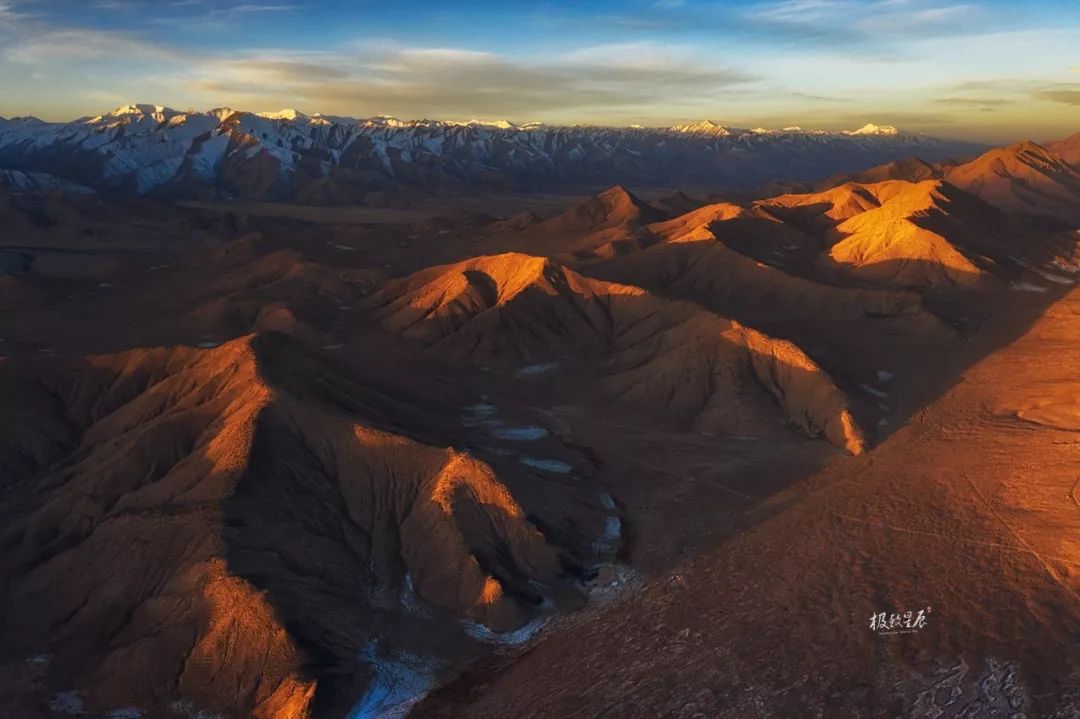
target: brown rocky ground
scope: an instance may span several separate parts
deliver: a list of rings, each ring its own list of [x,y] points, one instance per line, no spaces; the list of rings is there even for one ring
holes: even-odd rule
[[[22,195],[1,197],[0,410],[0,712],[15,716],[312,717],[431,716],[1071,716],[1077,709],[1077,504],[1072,438],[1080,424],[1073,372],[1080,321],[1076,232],[1062,232],[1061,196],[1033,211],[1024,193],[1037,171],[1069,190],[1048,150],[1016,146],[999,151],[1016,182],[994,174],[992,198],[948,181],[994,165],[997,155],[951,170],[903,162],[809,194],[711,203],[673,194],[647,202],[618,186],[572,206],[404,217],[306,216],[83,197]],[[916,632],[887,634],[869,628],[870,616],[922,610],[926,621]]]

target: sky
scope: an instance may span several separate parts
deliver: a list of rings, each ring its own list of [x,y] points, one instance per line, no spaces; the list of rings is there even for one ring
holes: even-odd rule
[[[1080,130],[1080,2],[1060,0],[938,2],[933,0],[765,0],[750,2],[691,0],[611,0],[564,2],[545,0],[380,0],[0,0],[0,117],[33,115],[50,120],[70,120],[136,102],[186,109],[297,110],[355,117],[391,115],[399,118],[663,126],[705,119],[736,127],[848,129],[870,122],[938,135],[994,142],[1061,137]]]

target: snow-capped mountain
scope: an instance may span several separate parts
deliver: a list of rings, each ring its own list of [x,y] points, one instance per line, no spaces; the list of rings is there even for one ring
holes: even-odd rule
[[[572,189],[614,184],[747,188],[777,179],[809,180],[914,155],[930,161],[975,153],[982,148],[871,124],[851,131],[737,129],[707,121],[667,128],[519,125],[504,121],[404,121],[384,116],[362,119],[306,114],[290,109],[263,114],[220,108],[205,112],[179,111],[155,105],[132,105],[67,123],[48,123],[35,118],[0,119],[0,168],[34,174],[39,185],[47,174],[61,184],[132,193],[204,198],[235,197],[317,203],[397,204],[424,195],[524,189]]]

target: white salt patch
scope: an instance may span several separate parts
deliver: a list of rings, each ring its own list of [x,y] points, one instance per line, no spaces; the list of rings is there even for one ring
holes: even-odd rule
[[[877,370],[877,377],[878,381],[883,383],[891,381],[894,376],[892,372],[885,370]]]
[[[112,286],[111,283],[103,282],[102,283],[98,283],[97,286],[99,288],[108,288]]]
[[[1025,282],[1016,282],[1011,285],[1012,289],[1019,291],[1041,293],[1045,292],[1048,288]]]
[[[520,377],[534,376],[548,372],[557,368],[562,363],[558,362],[548,362],[550,363],[534,364],[523,367],[515,372],[515,376]]]
[[[374,673],[372,682],[358,704],[348,715],[348,719],[404,719],[411,710],[436,684],[434,675],[437,667],[433,662],[410,654],[402,653],[391,659],[380,659],[375,652],[373,641],[369,643],[361,654],[361,659],[370,665]]]
[[[223,343],[219,341],[208,341],[202,342],[197,344],[196,347],[201,348],[212,348],[220,346]]]
[[[343,348],[345,344],[333,344],[331,345],[326,345],[321,348],[324,350],[335,350]]]
[[[602,504],[605,508],[613,510],[617,507],[614,499],[611,495],[607,493],[600,494],[600,500]]]
[[[336,243],[327,240],[327,244],[332,247],[344,251],[354,251],[355,248]]]
[[[878,420],[878,425],[883,427],[889,425],[889,420],[886,418],[882,418]]]
[[[52,655],[43,653],[41,654],[37,654],[27,657],[26,662],[29,666],[38,667],[47,665],[52,660]]]
[[[551,459],[547,459],[527,457],[520,457],[519,460],[524,465],[550,472],[563,474],[570,473],[573,469],[572,465],[562,461]]]
[[[462,626],[467,634],[475,639],[487,643],[507,645],[520,645],[530,640],[544,625],[546,620],[542,618],[537,618],[517,629],[509,632],[499,633],[494,632],[482,624],[467,620],[462,622]]]
[[[480,416],[489,416],[497,412],[497,408],[493,405],[485,403],[478,403],[465,408],[465,411],[472,414]]]
[[[71,715],[79,715],[84,713],[82,702],[77,691],[67,691],[58,693],[50,700],[49,704],[50,710],[60,713]]]
[[[530,426],[523,427],[494,427],[489,430],[490,434],[495,437],[501,439],[517,441],[535,441],[543,438],[548,435],[548,431],[542,427]]]

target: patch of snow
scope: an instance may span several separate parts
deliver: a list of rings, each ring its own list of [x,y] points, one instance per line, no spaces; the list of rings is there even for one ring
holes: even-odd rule
[[[872,136],[896,136],[899,132],[894,126],[880,126],[872,123],[868,123],[856,130],[844,131],[844,134],[851,136],[869,135]]]
[[[546,363],[532,364],[521,368],[515,372],[515,377],[522,377],[533,376],[545,373],[557,368],[561,363],[556,361]]]
[[[536,441],[548,436],[548,431],[542,427],[532,426],[525,426],[523,427],[496,427],[489,430],[489,433],[496,438],[515,441]]]
[[[880,399],[886,399],[889,397],[888,393],[884,391],[870,386],[866,384],[860,384],[860,387],[869,394]]]
[[[878,382],[883,383],[888,382],[892,380],[894,376],[892,372],[885,370],[877,370],[877,376]]]
[[[676,133],[710,135],[721,137],[727,136],[731,134],[730,130],[719,124],[709,120],[704,120],[694,123],[674,126],[669,130]]]
[[[105,715],[105,719],[142,719],[143,715],[142,711],[137,708],[126,708],[116,709],[109,712]]]
[[[170,711],[187,719],[222,719],[219,715],[199,709],[188,701],[184,700],[178,700],[171,703],[169,706]]]
[[[83,703],[77,691],[64,691],[56,694],[49,702],[49,707],[52,711],[69,715],[80,715],[84,714]]]
[[[596,539],[593,544],[593,549],[597,554],[602,555],[614,553],[618,547],[621,537],[622,526],[620,517],[616,515],[610,515],[605,518],[603,530],[601,536]]]
[[[494,632],[485,626],[477,622],[467,620],[462,622],[462,626],[467,634],[475,639],[487,643],[505,645],[519,645],[528,642],[540,631],[546,622],[545,618],[536,618],[519,628],[510,632],[498,633]]]
[[[429,616],[428,610],[421,602],[416,594],[411,575],[411,573],[406,573],[403,583],[400,600],[403,607],[412,614],[422,616]]]
[[[52,655],[43,653],[28,656],[25,663],[32,667],[40,667],[48,665],[52,659]]]
[[[1011,284],[1011,289],[1018,291],[1041,293],[1046,292],[1048,288],[1030,283],[1024,282],[1015,282]]]
[[[586,591],[592,601],[605,601],[615,597],[628,587],[638,578],[638,574],[629,566],[620,564],[611,564],[609,565],[601,565],[596,579],[587,584]]]
[[[274,120],[296,120],[306,118],[307,116],[292,108],[287,108],[274,112],[264,112],[254,113],[259,117]]]
[[[571,472],[573,468],[571,464],[558,460],[527,457],[520,457],[519,462],[527,466],[549,472],[563,474],[567,474]]]
[[[401,653],[392,658],[379,658],[376,652],[374,642],[369,642],[361,654],[361,660],[368,664],[375,673],[372,681],[364,695],[348,715],[348,719],[404,719],[415,705],[436,685],[435,676],[438,667],[433,661],[424,659],[411,654]]]
[[[490,404],[481,402],[465,408],[466,412],[478,416],[491,416],[497,412],[497,407]]]
[[[196,347],[201,348],[212,348],[220,346],[223,343],[219,341],[205,341],[197,344]]]
[[[1075,280],[1048,272],[1037,268],[1032,268],[1034,272],[1044,279],[1053,283],[1065,285],[1070,285],[1075,283]]]
[[[141,167],[135,171],[136,191],[139,195],[145,195],[156,187],[165,183],[175,177],[183,162],[184,158],[182,154],[177,156],[163,158],[155,163]]]
[[[216,135],[205,141],[200,145],[198,151],[192,155],[191,160],[192,167],[197,176],[201,179],[209,181],[216,177],[218,166],[227,149],[229,141],[229,135],[222,133]]]

